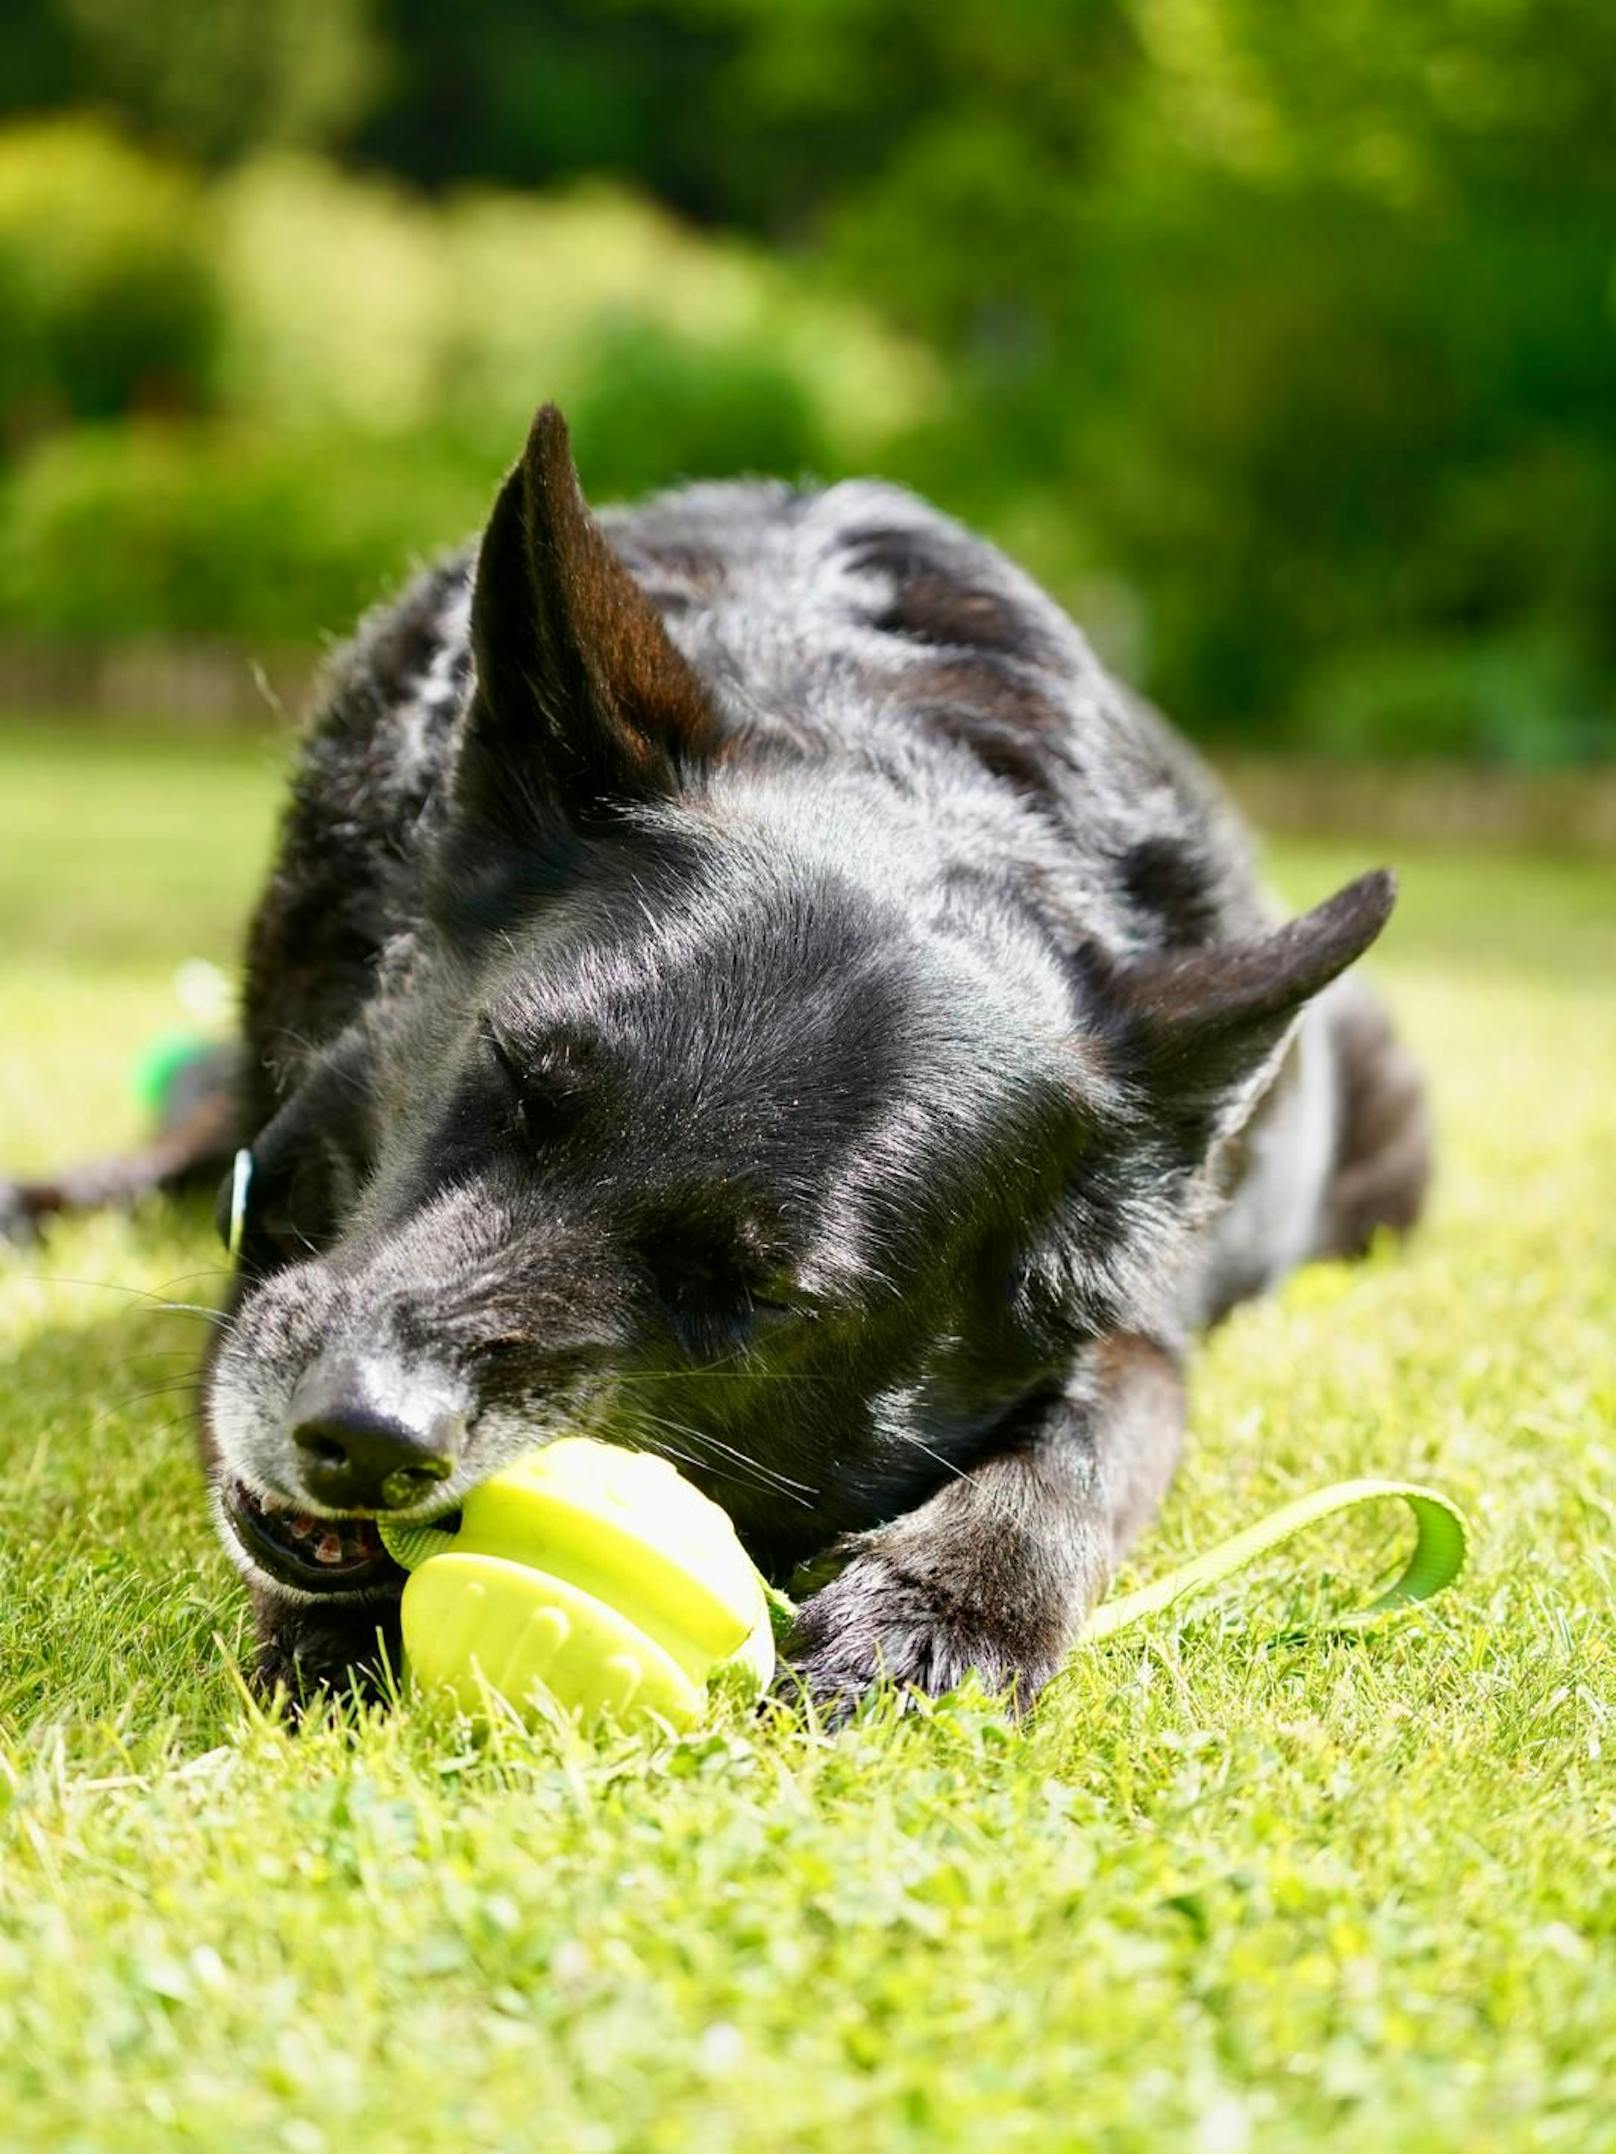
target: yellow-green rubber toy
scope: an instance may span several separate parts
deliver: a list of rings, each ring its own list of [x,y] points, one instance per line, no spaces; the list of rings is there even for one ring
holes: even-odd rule
[[[458,1526],[379,1524],[388,1552],[410,1572],[401,1602],[405,1666],[422,1687],[449,1690],[467,1713],[483,1713],[491,1694],[526,1716],[544,1694],[583,1720],[659,1718],[680,1729],[703,1717],[711,1677],[731,1670],[740,1686],[761,1692],[774,1672],[774,1647],[768,1598],[726,1515],[662,1458],[582,1438],[564,1438],[528,1455],[466,1494]]]

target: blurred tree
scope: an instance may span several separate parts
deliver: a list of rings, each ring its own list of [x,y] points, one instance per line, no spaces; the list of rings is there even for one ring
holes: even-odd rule
[[[386,52],[376,32],[374,0],[151,0],[7,0],[8,78],[0,99],[10,109],[33,109],[72,98],[106,104],[130,127],[204,161],[228,159],[261,144],[321,145],[346,140],[387,79]]]
[[[193,412],[208,401],[213,385],[220,312],[205,208],[189,175],[134,151],[91,121],[57,120],[0,133],[0,451],[15,449],[54,425],[75,418],[105,418],[136,411]]]
[[[390,55],[389,88],[358,135],[357,152],[433,186],[479,179],[537,187],[580,174],[609,170],[637,180],[662,200],[704,220],[736,221],[736,204],[726,184],[724,149],[709,102],[714,72],[736,49],[737,41],[704,7],[621,0],[383,0],[383,25]]]
[[[33,112],[57,109],[73,101],[81,88],[76,69],[76,51],[71,32],[51,0],[9,0],[5,24],[5,68],[0,74],[0,112]]]
[[[1429,744],[1520,754],[1616,734],[1616,367],[1611,278],[1616,216],[1616,11],[1588,0],[1462,0],[1435,10],[1376,0],[1277,10],[1265,0],[968,0],[940,10],[913,0],[703,0],[744,34],[715,91],[734,168],[768,171],[774,213],[811,189],[816,229],[849,278],[947,353],[960,402],[947,431],[898,452],[909,471],[969,513],[1043,534],[1043,566],[1072,580],[1098,565],[1121,571],[1145,594],[1143,668],[1150,685],[1205,727],[1343,739],[1370,734],[1396,652],[1465,642],[1476,662],[1436,669],[1465,709],[1405,697],[1397,725],[1428,730]]]

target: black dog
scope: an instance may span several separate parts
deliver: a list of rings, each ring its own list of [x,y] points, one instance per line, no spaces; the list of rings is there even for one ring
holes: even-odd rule
[[[1047,1677],[1170,1478],[1181,1437],[1181,1352],[1191,1331],[1315,1253],[1348,1252],[1418,1213],[1429,1156],[1419,1081],[1361,988],[1324,989],[1373,941],[1393,904],[1390,878],[1371,874],[1302,919],[1275,926],[1233,817],[1186,749],[1105,674],[1056,606],[991,547],[890,486],[703,485],[594,520],[581,499],[560,415],[546,408],[496,504],[476,561],[451,559],[360,629],[305,744],[275,868],[250,937],[240,1122],[256,1160],[238,1294],[209,1373],[203,1449],[225,1541],[248,1578],[263,1632],[265,1681],[343,1680],[392,1633],[400,1576],[376,1541],[377,1512],[429,1514],[536,1440],[577,1428],[668,1453],[733,1515],[754,1558],[777,1579],[823,1558],[794,1656],[812,1690],[837,1705],[880,1675],[940,1691],[971,1668],[1026,1700]],[[203,1102],[194,1130],[129,1171],[12,1196],[25,1211],[183,1172],[220,1148],[223,1110]]]

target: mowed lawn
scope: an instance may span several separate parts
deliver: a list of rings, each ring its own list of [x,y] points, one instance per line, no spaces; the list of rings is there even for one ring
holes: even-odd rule
[[[242,1705],[243,1604],[204,1515],[185,1392],[202,1326],[161,1299],[210,1301],[223,1283],[204,1210],[85,1223],[0,1262],[0,2147],[105,2150],[825,2149],[1461,2150],[1616,2148],[1616,1728],[1611,1715],[1616,1432],[1616,873],[1606,864],[1450,850],[1404,851],[1404,903],[1376,966],[1435,1077],[1444,1155],[1436,1213],[1411,1252],[1303,1276],[1279,1302],[1241,1313],[1200,1359],[1191,1459],[1132,1576],[1147,1578],[1310,1486],[1367,1471],[1428,1477],[1463,1502],[1474,1525],[1474,1567],[1445,1598],[1358,1642],[1262,1643],[1290,1611],[1371,1583],[1397,1525],[1322,1536],[1289,1566],[1079,1656],[1052,1703],[1020,1730],[971,1697],[902,1718],[885,1705],[833,1740],[784,1716],[595,1749],[546,1735],[479,1740],[426,1707],[291,1735]],[[0,1154],[33,1165],[131,1136],[130,1060],[177,1019],[170,974],[191,953],[227,960],[269,837],[278,751],[14,730],[0,735]],[[1339,844],[1279,848],[1278,881],[1300,903],[1376,855]]]

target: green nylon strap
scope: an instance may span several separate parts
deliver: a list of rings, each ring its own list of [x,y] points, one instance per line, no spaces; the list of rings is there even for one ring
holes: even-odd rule
[[[1447,1496],[1419,1484],[1362,1477],[1330,1485],[1286,1505],[1147,1586],[1108,1600],[1093,1612],[1080,1637],[1081,1646],[1101,1642],[1240,1572],[1266,1553],[1323,1520],[1360,1507],[1396,1499],[1410,1507],[1416,1527],[1416,1539],[1399,1576],[1367,1606],[1338,1614],[1285,1634],[1290,1637],[1360,1631],[1443,1590],[1458,1576],[1466,1559],[1467,1529],[1463,1514]],[[779,1589],[766,1588],[778,1638],[788,1633],[797,1610]]]
[[[1100,1642],[1245,1569],[1259,1557],[1321,1521],[1359,1507],[1392,1499],[1402,1500],[1413,1513],[1417,1537],[1400,1575],[1367,1606],[1331,1616],[1305,1630],[1332,1633],[1362,1630],[1388,1614],[1434,1595],[1453,1581],[1465,1562],[1467,1531],[1463,1515],[1449,1498],[1420,1484],[1367,1478],[1333,1484],[1292,1502],[1149,1585],[1103,1603],[1091,1617],[1081,1636],[1084,1644]]]

